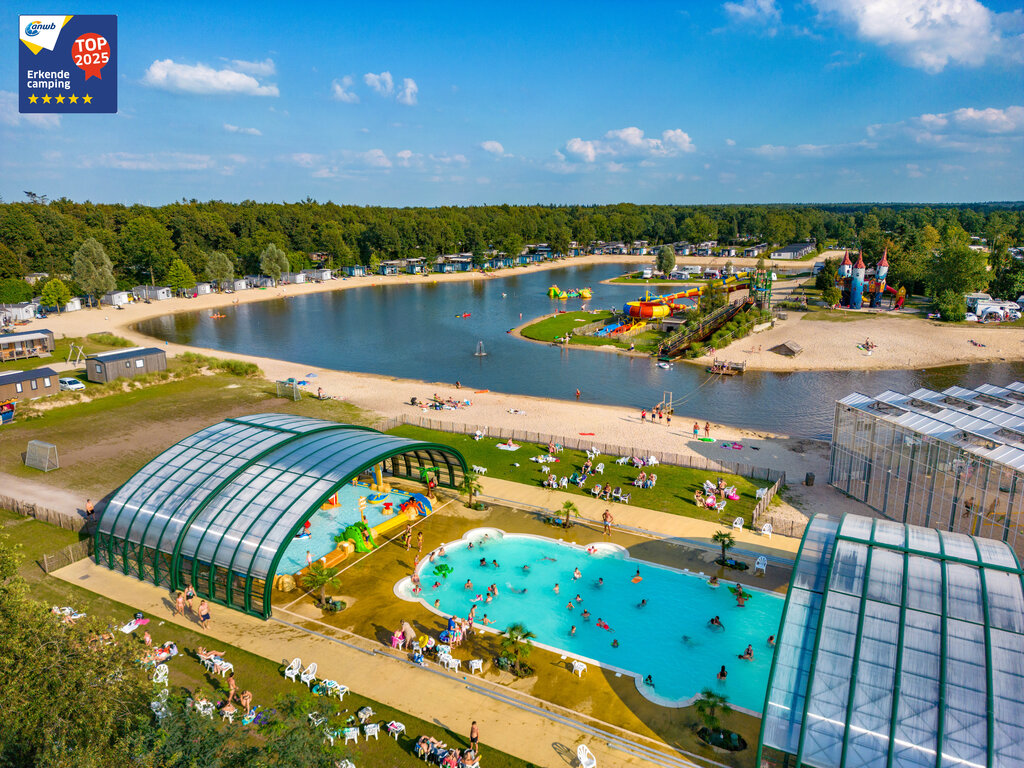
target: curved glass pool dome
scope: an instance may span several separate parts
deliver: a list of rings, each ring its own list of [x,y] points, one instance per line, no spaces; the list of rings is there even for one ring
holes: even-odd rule
[[[191,583],[199,596],[265,618],[271,615],[271,585],[284,550],[303,526],[339,488],[380,463],[386,475],[421,481],[420,468],[437,467],[437,482],[441,487],[458,488],[467,468],[461,453],[451,447],[388,435],[369,428],[298,416],[270,413],[231,418],[200,431],[179,442],[148,463],[116,492],[102,513],[94,540],[97,563],[175,590]]]

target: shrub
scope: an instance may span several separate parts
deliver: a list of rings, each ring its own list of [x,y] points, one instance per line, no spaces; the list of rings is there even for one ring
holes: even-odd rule
[[[936,298],[935,305],[943,321],[956,322],[963,321],[966,316],[966,306],[964,296],[952,290],[945,290]]]
[[[135,346],[133,342],[129,340],[110,333],[103,332],[97,333],[89,334],[87,338],[94,343],[114,347],[130,347]]]

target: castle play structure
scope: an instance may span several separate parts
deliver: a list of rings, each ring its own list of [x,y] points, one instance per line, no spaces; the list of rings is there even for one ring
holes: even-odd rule
[[[887,284],[886,280],[889,267],[886,250],[876,266],[875,274],[870,280],[866,279],[866,268],[861,250],[857,263],[853,264],[848,250],[838,270],[837,286],[841,292],[841,305],[854,309],[862,308],[866,299],[868,307],[879,308],[886,291],[895,296],[894,309],[901,309],[906,296],[906,290],[902,286],[898,291]]]

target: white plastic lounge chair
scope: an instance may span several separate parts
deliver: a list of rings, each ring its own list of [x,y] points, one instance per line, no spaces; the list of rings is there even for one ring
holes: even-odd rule
[[[399,735],[406,731],[404,724],[396,721],[391,721],[387,723],[386,730],[397,741]]]
[[[716,504],[715,507],[716,510],[721,513],[725,510],[728,501],[723,499]],[[742,528],[742,524],[738,528]],[[735,524],[734,520],[734,527],[736,527]]]
[[[768,488],[761,488],[757,489],[755,495],[757,499],[763,498],[767,494]]]
[[[166,702],[170,691],[164,687],[157,695],[156,699],[150,703],[151,709],[158,720],[161,721],[170,714],[170,710],[167,706]]]
[[[622,492],[620,487],[615,487],[612,492],[612,500],[621,500]]]
[[[235,712],[235,710],[222,709],[220,713],[223,720],[228,720],[233,725],[233,719]]]
[[[732,527],[737,530],[742,530],[744,526],[744,520],[741,516],[734,519]]]
[[[563,476],[559,482],[559,488],[563,489],[567,488],[568,484],[568,477],[564,476]]]
[[[327,722],[327,717],[322,715],[318,712],[312,712],[308,714],[308,721],[311,728],[319,728]]]
[[[604,463],[600,463],[596,465],[595,469],[595,473],[603,475],[605,467]]]
[[[602,492],[603,489],[601,484],[596,484],[591,492],[594,497],[598,497]]]
[[[356,768],[354,763],[347,759],[343,759],[335,763],[336,768]]]
[[[344,743],[346,744],[350,741],[355,741],[358,745],[359,729],[356,727],[347,727],[343,729]]]
[[[648,457],[647,461],[647,465],[650,466],[658,465],[659,463],[658,459],[654,456],[652,455]]]
[[[220,676],[224,677],[228,671],[233,672],[233,664],[222,660],[217,661],[219,662],[209,664],[210,673],[219,672]]]
[[[324,686],[328,692],[328,696],[337,695],[339,700],[343,700],[344,695],[349,692],[349,687],[340,684],[333,680],[324,681]]]
[[[440,663],[448,669],[452,671],[459,671],[461,663],[461,660],[455,658],[449,655],[450,656],[445,656],[439,659]]]
[[[629,457],[623,456],[616,460],[615,463],[618,465],[624,465],[629,462]]]
[[[483,661],[482,659],[473,659],[468,661],[469,669],[471,674],[478,672],[482,673]]]
[[[168,684],[168,677],[169,669],[166,664],[159,664],[155,669],[152,680],[153,685],[162,685],[166,688]]]
[[[207,701],[203,701],[199,702],[196,702],[195,706],[196,710],[200,715],[205,716],[212,720],[214,711],[214,703]]]
[[[307,688],[311,688],[311,684],[316,680],[317,663],[313,662],[302,673],[300,677],[300,682],[307,684]]]
[[[574,660],[571,665],[572,672],[581,678],[583,673],[587,670],[587,665],[584,663],[577,660]]]
[[[379,739],[379,731],[380,727],[379,723],[369,723],[364,726],[364,738],[368,740],[372,736],[377,742]]]
[[[323,731],[323,737],[325,741],[329,743],[333,748],[335,739],[340,738],[341,734],[339,730],[335,729],[325,728]]]
[[[773,528],[771,523],[765,523],[762,527],[761,534],[766,536],[770,539],[772,535]]]
[[[620,496],[619,500],[621,503],[628,504],[630,503],[631,493],[625,493]]]
[[[581,768],[596,768],[597,764],[596,759],[589,749],[585,744],[581,744],[577,749],[577,759]]]
[[[755,576],[760,569],[763,575],[766,575],[767,561],[767,557],[763,555],[757,558],[755,562],[754,571]]]
[[[443,656],[451,656],[451,649],[450,645],[444,644],[439,644],[435,647],[439,658]]]
[[[302,668],[301,660],[299,658],[295,658],[284,671],[284,677],[296,682]]]

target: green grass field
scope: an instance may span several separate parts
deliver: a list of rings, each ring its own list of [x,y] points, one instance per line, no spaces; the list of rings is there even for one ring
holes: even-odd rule
[[[524,337],[534,340],[548,342],[553,342],[569,333],[573,329],[589,323],[612,318],[612,313],[608,311],[575,311],[561,313],[529,325],[523,328],[521,332]]]
[[[285,694],[298,695],[311,710],[323,709],[323,699],[283,677],[280,664],[224,643],[192,629],[169,624],[161,626],[163,617],[150,617],[154,643],[174,640],[181,654],[169,663],[171,689],[187,695],[200,689],[207,692],[215,701],[227,697],[227,684],[225,678],[209,674],[194,656],[196,647],[224,649],[241,687],[253,691],[254,701],[265,709],[274,708],[276,699]],[[19,546],[24,557],[20,572],[29,584],[30,596],[48,605],[71,606],[77,610],[119,625],[131,618],[137,610],[133,607],[45,574],[36,562],[44,552],[55,551],[78,539],[78,534],[0,509],[0,536],[7,535],[11,543]],[[468,746],[467,733],[455,732],[437,721],[428,722],[384,705],[354,690],[345,697],[342,707],[350,714],[368,704],[375,712],[375,721],[398,720],[406,725],[406,737],[398,742],[387,736],[377,740],[360,740],[359,745],[346,750],[348,757],[359,765],[374,768],[413,767],[423,765],[412,753],[413,740],[423,733],[434,736],[461,750]],[[531,764],[483,745],[483,760],[489,768],[529,768]],[[131,635],[124,642],[138,643],[140,656],[143,651],[141,636]],[[223,728],[239,728],[237,724],[222,724]]]
[[[605,464],[604,475],[592,475],[582,490],[570,484],[565,491],[577,495],[591,497],[591,489],[597,484],[610,483],[632,493],[631,504],[659,511],[718,522],[720,514],[695,506],[693,499],[694,493],[706,479],[717,480],[719,474],[706,471],[665,465],[653,467],[658,479],[656,486],[650,489],[633,488],[632,483],[640,471],[630,466],[614,464],[618,456],[601,456],[597,462]],[[391,434],[449,445],[459,450],[469,464],[488,467],[488,477],[495,477],[538,487],[546,477],[539,469],[539,464],[529,458],[547,453],[547,447],[525,444],[516,452],[498,450],[496,439],[474,440],[472,436],[431,430],[409,425],[404,425],[391,430]],[[738,516],[748,516],[756,503],[756,490],[770,484],[765,481],[756,481],[733,475],[722,475],[728,484],[736,486],[740,499],[728,503],[727,516],[731,520]],[[553,466],[552,472],[560,477],[570,475],[581,468],[586,460],[586,453],[567,449],[558,455],[559,463]],[[664,429],[652,425],[651,430]]]

